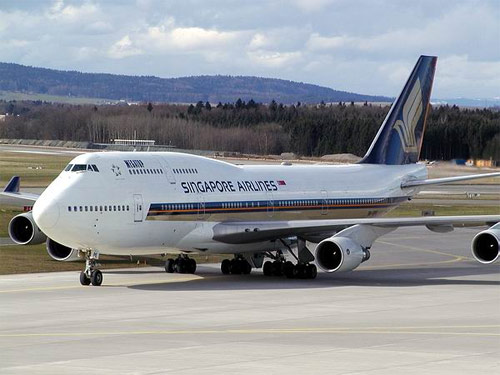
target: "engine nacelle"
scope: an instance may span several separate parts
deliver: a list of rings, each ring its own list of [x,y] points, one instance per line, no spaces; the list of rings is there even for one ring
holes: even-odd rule
[[[84,259],[78,256],[78,249],[73,249],[58,243],[50,238],[47,238],[46,245],[47,252],[51,258],[55,260],[62,261],[79,261]]]
[[[490,228],[477,234],[473,239],[471,245],[472,254],[477,261],[484,264],[490,264],[496,262],[500,257],[500,228]],[[496,227],[499,225],[494,225]]]
[[[320,268],[327,272],[336,272],[351,271],[358,267],[362,262],[368,260],[370,256],[369,251],[362,248],[363,247],[351,239],[346,237],[338,237],[334,236],[320,242],[317,246],[315,252],[315,259]]]
[[[9,236],[16,244],[25,245],[39,244],[44,242],[47,238],[45,234],[39,229],[35,222],[33,218],[32,211],[20,214],[13,217],[9,223],[8,230]]]

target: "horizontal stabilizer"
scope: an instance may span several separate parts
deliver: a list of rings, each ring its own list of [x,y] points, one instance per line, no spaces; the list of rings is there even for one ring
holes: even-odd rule
[[[407,181],[401,184],[401,188],[407,188],[420,186],[442,184],[470,180],[482,178],[493,177],[500,177],[500,172],[493,172],[495,173],[490,173],[470,175],[450,177],[430,179],[420,180],[413,180]]]

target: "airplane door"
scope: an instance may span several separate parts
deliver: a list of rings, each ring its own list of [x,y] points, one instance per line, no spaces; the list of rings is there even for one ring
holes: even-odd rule
[[[175,177],[168,163],[162,158],[159,161],[165,172],[166,177],[170,184],[175,184],[176,182],[176,181]]]
[[[321,215],[327,215],[328,213],[328,194],[326,190],[322,190],[321,193]]]
[[[268,217],[272,217],[274,213],[274,203],[273,196],[272,192],[267,192],[267,215]]]
[[[142,222],[143,220],[143,202],[142,195],[140,194],[135,194],[133,195],[134,201],[134,222]]]

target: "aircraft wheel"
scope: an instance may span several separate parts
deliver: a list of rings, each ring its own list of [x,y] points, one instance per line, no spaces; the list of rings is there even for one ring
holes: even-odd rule
[[[175,263],[174,259],[170,258],[165,262],[165,271],[168,273],[174,273],[175,271],[174,265]]]
[[[184,260],[182,259],[178,259],[175,264],[175,271],[178,273],[186,273],[186,264]]]
[[[313,264],[309,264],[306,266],[307,272],[307,278],[311,279],[315,279],[317,276],[317,267]]]
[[[93,286],[99,286],[102,284],[103,278],[102,272],[99,270],[93,270],[91,274],[91,282]]]
[[[283,271],[284,275],[288,278],[293,278],[294,276],[294,267],[295,267],[291,261],[287,261],[283,266]]]
[[[279,261],[275,261],[272,263],[273,267],[273,275],[276,276],[282,276],[283,273],[282,270],[283,263]]]
[[[197,266],[196,262],[195,260],[190,258],[187,262],[188,262],[189,267],[189,273],[194,274],[196,270]]]
[[[244,260],[242,262],[243,268],[242,266],[243,274],[247,275],[251,273],[252,267],[248,261]]]
[[[231,261],[228,259],[224,259],[221,263],[221,269],[222,273],[226,275],[230,274],[231,270]]]
[[[231,261],[231,274],[235,275],[240,274],[241,274],[242,269],[240,260],[234,259],[232,260]]]
[[[90,285],[91,281],[90,279],[85,272],[86,271],[82,271],[80,274],[80,281],[81,285],[87,286]]]
[[[263,274],[266,276],[272,276],[273,274],[273,263],[269,261],[268,261],[264,263],[263,270]]]

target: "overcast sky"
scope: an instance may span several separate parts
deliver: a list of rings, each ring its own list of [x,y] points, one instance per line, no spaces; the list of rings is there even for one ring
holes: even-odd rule
[[[434,54],[439,56],[433,98],[462,97],[500,97],[500,0],[416,0],[412,1],[382,0],[302,0],[284,1],[272,0],[218,1],[94,0],[84,1],[0,0],[0,61],[59,69],[168,77],[208,74],[251,75],[286,79],[317,84],[337,89],[369,94],[396,96],[420,54]]]

